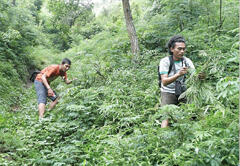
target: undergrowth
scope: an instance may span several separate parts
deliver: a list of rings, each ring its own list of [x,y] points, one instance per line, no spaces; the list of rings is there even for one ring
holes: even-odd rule
[[[238,162],[238,118],[239,102],[238,95],[239,91],[238,54],[238,29],[234,24],[237,19],[229,20],[226,16],[226,21],[221,30],[216,23],[215,8],[206,8],[211,13],[205,17],[200,17],[204,12],[205,8],[199,8],[193,17],[189,18],[189,11],[193,12],[203,0],[196,1],[189,9],[175,10],[171,13],[172,5],[168,6],[167,1],[158,1],[137,17],[137,13],[133,14],[139,19],[135,24],[139,34],[141,53],[138,58],[138,64],[133,64],[131,59],[133,55],[129,53],[130,45],[121,14],[113,13],[100,16],[97,20],[107,22],[98,28],[98,21],[80,29],[74,27],[75,31],[79,30],[79,34],[71,34],[74,38],[73,42],[67,45],[73,47],[62,53],[48,44],[32,45],[27,45],[18,57],[26,55],[20,68],[14,65],[13,61],[6,63],[1,62],[0,87],[1,92],[0,107],[0,165],[33,165],[37,166],[94,165],[150,165],[173,166],[235,166]],[[188,90],[182,95],[187,97],[187,103],[179,106],[171,105],[160,107],[157,67],[161,58],[167,56],[163,46],[171,35],[180,32],[187,40],[187,55],[194,63],[196,70],[188,74],[187,84]],[[68,72],[68,78],[78,78],[70,85],[66,85],[59,79],[55,80],[51,85],[61,96],[59,103],[53,111],[46,111],[44,120],[39,122],[35,89],[33,85],[28,89],[24,88],[24,79],[19,76],[19,72],[26,71],[31,64],[36,68],[42,68],[50,64],[59,64],[65,56],[72,60],[71,68]],[[189,27],[179,31],[177,22],[180,21],[172,14],[185,10],[183,20]],[[172,127],[161,129],[161,121],[168,118]],[[206,79],[200,81],[197,75],[203,71],[206,75]],[[224,7],[226,14],[232,15],[228,10],[233,2]],[[141,9],[137,3],[133,5],[136,12]],[[190,25],[184,18],[193,20]],[[158,8],[158,3],[163,5],[163,9]],[[171,25],[163,21],[168,18],[172,18],[167,20]],[[209,1],[207,5],[216,5]],[[51,41],[46,38],[47,44]],[[87,27],[92,27],[89,31]]]

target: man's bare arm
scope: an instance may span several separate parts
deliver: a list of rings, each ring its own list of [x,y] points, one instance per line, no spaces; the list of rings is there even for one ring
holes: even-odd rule
[[[162,74],[161,77],[162,82],[164,86],[165,86],[177,80],[177,78],[178,78],[187,73],[188,68],[187,67],[183,67],[179,72],[170,77],[168,77],[168,74]]]
[[[43,83],[47,89],[48,90],[48,94],[49,96],[53,96],[54,94],[54,93],[47,81],[46,76],[44,73],[41,78],[42,78]]]

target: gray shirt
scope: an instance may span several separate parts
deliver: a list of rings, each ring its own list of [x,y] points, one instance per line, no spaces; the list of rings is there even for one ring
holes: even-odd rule
[[[160,66],[159,70],[160,74],[168,74],[168,72],[170,64],[169,57],[166,57],[162,58],[160,62]],[[162,92],[175,93],[175,81],[165,86],[162,83],[161,86],[161,90]],[[185,62],[182,63],[181,59],[180,61],[174,61],[174,64],[176,69],[176,73],[183,67],[185,67]],[[191,69],[195,69],[195,68],[191,60],[188,58],[184,56],[184,60],[186,61],[187,68],[188,67]],[[172,65],[172,69],[168,76],[169,77],[173,76],[174,74],[173,66]],[[183,81],[184,76],[182,76],[177,79],[177,80],[181,81],[182,83]]]

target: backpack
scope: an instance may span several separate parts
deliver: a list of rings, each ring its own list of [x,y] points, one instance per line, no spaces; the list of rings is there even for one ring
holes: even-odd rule
[[[168,76],[170,72],[171,72],[174,61],[173,60],[173,56],[169,56],[170,66],[169,64],[168,74]],[[161,76],[160,71],[160,67],[158,64],[158,76],[159,84],[159,88],[161,88]]]
[[[37,78],[36,77],[38,73],[39,75],[40,71],[35,71],[31,74],[30,81],[35,82],[33,81]]]
[[[169,55],[170,66],[169,64],[168,74],[168,76],[171,71],[174,64],[173,55],[171,55],[170,57]],[[159,84],[159,88],[161,88],[161,76],[160,71],[160,67],[158,64],[158,74]],[[185,66],[187,66],[185,58],[183,58],[181,59],[182,63],[182,67],[184,62]]]

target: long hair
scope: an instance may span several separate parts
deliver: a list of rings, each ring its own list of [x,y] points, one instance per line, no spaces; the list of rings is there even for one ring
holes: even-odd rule
[[[175,43],[177,42],[181,42],[186,44],[185,41],[185,40],[182,36],[178,35],[173,36],[168,42],[167,45],[168,51],[170,55],[173,55],[172,51],[171,53],[171,48],[174,48],[175,47]]]

